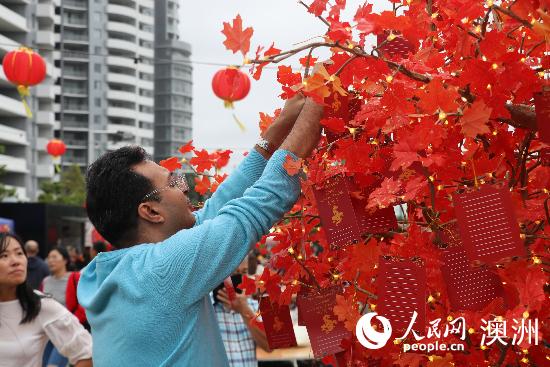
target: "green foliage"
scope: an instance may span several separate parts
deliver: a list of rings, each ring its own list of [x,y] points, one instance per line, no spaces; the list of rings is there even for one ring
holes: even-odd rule
[[[4,184],[0,183],[0,201],[1,203],[4,199],[11,198],[17,198],[16,190],[11,188],[7,188]],[[4,175],[5,173],[5,166],[0,166],[0,176]]]
[[[16,190],[11,188],[7,188],[4,184],[0,183],[0,201],[1,203],[4,199],[11,198],[17,198]],[[0,176],[4,175],[5,173],[5,166],[0,166]],[[0,145],[0,154],[4,154],[5,152],[5,147],[2,145]]]
[[[61,172],[61,177],[59,182],[45,181],[40,186],[42,192],[37,200],[43,203],[73,205],[74,206],[81,206],[84,204],[86,195],[85,180],[80,169],[76,164]]]

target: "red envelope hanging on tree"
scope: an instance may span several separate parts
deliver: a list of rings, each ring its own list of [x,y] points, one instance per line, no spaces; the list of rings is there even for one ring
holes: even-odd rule
[[[367,199],[370,193],[379,185],[375,183],[364,195],[365,199],[361,199],[351,196],[351,199],[360,231],[360,233],[385,233],[398,227],[397,220],[393,206],[381,209],[375,209],[371,211],[365,210],[368,203]],[[352,191],[356,191],[357,188],[355,184],[350,180],[349,184]]]
[[[342,96],[335,92],[325,99],[324,115],[323,116],[324,119],[337,118],[343,120],[344,124],[346,124],[355,117],[356,113],[360,110],[362,102],[355,94],[351,93],[345,96]],[[330,143],[350,133],[348,130],[342,131],[332,131],[326,128],[324,129],[328,142]]]
[[[407,57],[410,52],[414,52],[414,48],[412,44],[407,40],[401,36],[397,35],[393,32],[385,31],[384,34],[377,35],[377,40],[378,50],[386,57],[393,58],[397,56],[401,58]],[[394,36],[390,36],[391,33]],[[389,39],[393,37],[393,39]]]
[[[401,261],[397,260],[386,260],[382,255],[379,259],[379,274],[376,281],[378,294],[378,299],[377,310],[380,315],[389,319],[392,326],[392,337],[400,337],[404,331],[406,331],[412,319],[414,310],[418,314],[412,329],[421,335],[424,335],[426,320],[426,297],[427,293],[426,278],[426,273],[425,269],[415,262],[408,260]]]
[[[360,239],[360,232],[354,210],[350,195],[348,180],[345,176],[338,175],[327,180],[323,188],[314,190],[314,195],[316,200],[321,222],[326,234],[328,243],[330,244],[331,249],[337,249]]]
[[[480,310],[496,298],[499,297],[504,297],[504,291],[499,276],[485,267],[472,267],[468,258],[466,252],[460,239],[457,222],[445,225],[441,235],[442,240],[448,247],[442,250],[444,264],[442,268],[442,272],[448,291],[450,303],[453,310],[467,310],[476,311]]]
[[[535,107],[537,127],[539,135],[540,140],[547,144],[550,144],[550,90],[544,90],[539,93],[535,93],[534,97],[535,101]]]
[[[455,210],[461,239],[463,243],[470,261],[478,260],[485,263],[495,264],[503,258],[526,255],[525,249],[520,238],[518,222],[514,213],[514,209],[510,193],[506,188],[498,189],[484,184],[479,190],[468,193],[454,195]]]
[[[293,347],[297,345],[295,335],[288,305],[279,305],[271,302],[268,296],[260,299],[260,311],[265,329],[270,349],[287,348]]]
[[[330,354],[334,354],[343,351],[341,344],[342,340],[350,337],[351,333],[345,327],[343,322],[339,321],[336,315],[334,315],[333,309],[336,304],[336,296],[339,291],[339,287],[324,288],[319,292],[314,291],[304,294],[299,302],[300,312],[307,330],[315,358],[320,358]]]

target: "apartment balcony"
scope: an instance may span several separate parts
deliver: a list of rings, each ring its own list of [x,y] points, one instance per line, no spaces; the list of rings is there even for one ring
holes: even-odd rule
[[[64,120],[63,123],[63,129],[66,130],[87,131],[90,125],[88,121],[68,120]]]
[[[63,90],[63,94],[67,96],[76,97],[87,97],[88,95],[88,89],[86,88],[74,88],[64,87]]]
[[[84,29],[88,27],[88,18],[85,16],[76,17],[74,16],[68,17],[70,16],[64,16],[63,18],[62,16],[63,24],[66,28],[67,27],[71,28]]]
[[[89,112],[88,108],[88,104],[80,103],[66,103],[64,104],[63,105],[63,112],[66,113],[88,114]]]
[[[0,94],[0,116],[6,116],[27,117],[23,104],[20,100],[11,98]]]
[[[113,39],[112,38],[107,40],[107,46],[109,49],[122,50],[127,52],[132,55],[135,55],[137,50],[138,46],[136,43],[123,40]]]
[[[89,37],[87,33],[85,34],[80,34],[65,32],[62,36],[63,42],[66,43],[71,43],[76,44],[85,45],[89,42]]]
[[[27,136],[26,131],[6,126],[0,124],[0,145],[8,144],[11,145],[28,145]]]
[[[139,53],[140,55],[145,57],[152,58],[154,57],[154,49],[141,46],[139,48]]]
[[[78,1],[74,0],[62,0],[63,4],[63,7],[74,10],[78,10],[87,11],[88,7],[88,2],[85,0]]]
[[[49,178],[53,177],[54,173],[54,165],[52,164],[38,164],[37,166],[36,164],[36,169],[35,173],[36,177],[41,178]]]
[[[117,118],[130,119],[135,120],[138,116],[139,112],[133,109],[124,108],[120,107],[108,107],[107,110],[107,115],[110,117]]]
[[[22,45],[17,42],[1,34],[0,35],[0,55],[1,55],[17,49]]]
[[[130,92],[113,90],[109,90],[107,94],[107,99],[112,100],[122,101],[135,103],[138,96],[134,93]]]
[[[108,21],[107,26],[107,30],[111,32],[123,33],[128,35],[132,37],[136,36],[137,31],[136,27],[125,23],[113,21]]]
[[[86,149],[88,148],[88,144],[87,140],[77,139],[73,139],[67,138],[69,139],[64,139],[64,141],[69,149]]]
[[[48,142],[49,142],[49,139],[43,137],[39,137],[37,138],[36,139],[36,147],[35,145],[36,150],[41,151],[46,151]]]
[[[135,8],[131,7],[114,4],[110,4],[108,5],[107,6],[107,13],[115,15],[129,19],[130,19],[134,22],[136,21],[138,14],[138,13]]]
[[[133,76],[117,73],[109,72],[107,76],[107,79],[108,83],[112,83],[123,84],[133,86],[135,86],[137,78]]]
[[[55,97],[55,91],[53,87],[53,85],[48,85],[40,84],[35,87],[35,91],[34,93],[36,97],[41,98],[48,98],[53,100]]]
[[[55,121],[55,115],[53,111],[42,111],[38,111],[34,113],[36,123],[42,125],[49,125],[53,126]]]
[[[18,158],[11,156],[0,154],[0,166],[5,166],[6,172],[19,173],[28,173],[27,163],[26,159],[22,158]]]
[[[55,22],[55,7],[53,3],[39,3],[38,5],[37,3],[36,13],[36,17],[39,19],[47,21],[49,24]]]
[[[0,32],[28,32],[27,22],[25,17],[13,11],[0,3],[0,15],[1,13],[0,22]]]
[[[12,83],[8,81],[3,70],[3,68],[0,68],[0,87],[12,87],[13,85]]]
[[[116,66],[126,68],[135,72],[136,68],[136,66],[133,58],[128,57],[112,56],[108,56],[107,59],[107,64],[110,66]]]
[[[88,74],[87,70],[77,70],[65,69],[62,75],[61,76],[65,79],[83,80],[87,80],[88,78]]]
[[[40,46],[45,46],[43,45],[51,46],[52,50],[55,45],[55,43],[54,32],[50,31],[37,31],[36,34],[36,43]]]
[[[71,156],[67,155],[63,157],[62,161],[62,165],[65,166],[71,166],[75,164],[78,165],[83,166],[87,165],[87,157],[75,156]]]
[[[69,51],[65,50],[61,52],[61,56],[64,60],[73,61],[79,61],[86,62],[86,64],[89,60],[87,52]]]

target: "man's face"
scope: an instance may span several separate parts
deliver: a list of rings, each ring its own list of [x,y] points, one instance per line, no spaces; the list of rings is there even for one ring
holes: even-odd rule
[[[158,194],[161,200],[160,202],[149,202],[157,213],[165,219],[162,225],[170,235],[174,234],[179,230],[193,227],[195,222],[195,218],[192,213],[193,208],[186,192],[184,192],[177,186],[169,187],[174,181],[174,174],[152,161],[145,161],[133,167],[134,171],[149,179],[153,186],[153,190],[161,190]]]

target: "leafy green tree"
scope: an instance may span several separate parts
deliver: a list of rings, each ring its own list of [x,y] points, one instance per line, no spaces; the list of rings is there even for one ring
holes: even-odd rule
[[[2,183],[0,183],[0,201],[1,203],[4,199],[11,198],[17,198],[16,190],[12,188],[8,188]],[[0,177],[5,174],[5,166],[1,165],[0,166]],[[3,154],[5,151],[5,147],[2,145],[0,145],[0,154]]]
[[[80,169],[76,164],[61,173],[60,181],[56,182],[50,181],[43,182],[40,186],[42,192],[37,200],[43,203],[73,205],[74,206],[82,206],[85,201],[86,192],[85,187],[85,180]]]

